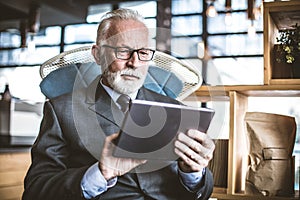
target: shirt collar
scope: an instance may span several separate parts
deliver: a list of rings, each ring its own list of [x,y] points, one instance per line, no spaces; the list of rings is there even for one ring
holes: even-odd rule
[[[113,101],[116,102],[118,98],[119,98],[121,94],[117,92],[111,88],[103,84],[102,79],[100,79],[100,83],[108,94],[109,94]],[[136,99],[138,91],[135,92],[127,95],[133,100]]]

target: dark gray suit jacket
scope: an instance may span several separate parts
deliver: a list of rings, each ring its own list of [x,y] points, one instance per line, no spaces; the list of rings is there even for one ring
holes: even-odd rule
[[[63,200],[68,199],[72,200],[83,199],[80,183],[85,171],[100,158],[100,154],[105,136],[118,132],[122,114],[99,83],[99,79],[97,79],[85,90],[74,91],[70,94],[64,95],[46,102],[44,109],[44,117],[41,124],[40,132],[32,148],[32,163],[25,179],[25,190],[23,194],[23,200]],[[118,178],[118,183],[95,199],[124,199],[137,200],[148,199],[169,200],[208,199],[212,191],[213,185],[213,180],[211,172],[207,169],[202,181],[198,188],[195,192],[188,191],[182,184],[177,173],[177,161],[168,163],[164,163],[164,167],[151,172],[141,173],[128,173]],[[139,91],[137,98],[153,101],[169,102],[179,104],[176,100],[158,94],[144,88]]]

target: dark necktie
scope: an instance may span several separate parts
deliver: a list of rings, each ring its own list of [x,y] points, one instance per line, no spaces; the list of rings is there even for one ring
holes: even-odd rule
[[[129,104],[131,99],[130,98],[128,95],[122,94],[117,100],[117,102],[121,107],[122,112],[126,113],[128,109]]]

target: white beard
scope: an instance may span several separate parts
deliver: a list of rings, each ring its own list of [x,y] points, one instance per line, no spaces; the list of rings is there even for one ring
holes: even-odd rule
[[[127,95],[131,94],[135,92],[142,87],[143,84],[146,77],[146,75],[145,75],[139,71],[131,69],[128,68],[120,71],[114,72],[110,72],[108,68],[107,67],[104,71],[103,75],[107,80],[110,86],[116,91],[122,94],[127,94]],[[136,76],[139,79],[135,80],[126,80],[121,77],[122,74],[127,74]]]

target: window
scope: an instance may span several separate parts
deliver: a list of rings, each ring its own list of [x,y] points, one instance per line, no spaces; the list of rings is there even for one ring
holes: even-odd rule
[[[36,45],[59,45],[61,41],[61,27],[57,26],[51,26],[53,27],[41,28],[41,29],[38,34],[33,37],[33,41],[34,40]]]
[[[208,38],[209,48],[208,46],[209,53],[210,55],[215,57],[222,56],[229,56],[227,57],[235,56],[256,55],[262,55],[263,53],[263,35],[261,34],[257,35],[254,37],[249,37],[244,35],[238,34],[231,34],[229,35],[224,35],[226,36],[221,35],[211,36]]]
[[[247,0],[232,0],[232,9],[230,13],[228,13],[225,7],[225,0],[217,0],[214,5],[218,11],[218,15],[214,17],[207,17],[207,52],[210,59],[206,68],[206,83],[213,85],[218,84],[229,85],[254,85],[263,84],[263,16],[257,12],[257,19],[253,20],[249,20],[247,17]],[[256,1],[256,7],[258,11],[261,1]],[[217,78],[212,74],[218,74]],[[253,74],[255,76],[250,76],[249,74]],[[250,30],[254,30],[254,32],[250,32]]]
[[[157,13],[156,12],[157,8],[156,10],[157,5],[156,1],[151,1],[147,2],[143,1],[136,1],[132,2],[121,2],[119,5],[120,8],[127,8],[135,10],[139,12],[143,17],[148,18],[153,18],[155,17]]]
[[[187,36],[188,35],[198,35],[202,34],[202,20],[201,16],[197,15],[193,15],[189,16],[183,16],[173,17],[172,20],[172,26],[171,28],[173,37],[174,36],[183,35]],[[191,28],[191,23],[193,26],[193,28]]]
[[[207,26],[208,24],[208,30],[207,30],[209,34],[228,33],[248,32],[247,31],[248,29],[251,24],[251,21],[247,19],[247,14],[244,10],[243,12],[237,12],[227,13],[225,12],[221,13],[216,16],[211,18],[209,16]],[[257,20],[253,21],[257,31],[262,31],[263,27],[263,23],[262,16]]]
[[[172,55],[181,58],[196,57],[197,55],[197,46],[198,42],[202,40],[201,37],[192,37],[185,36],[185,37],[172,38],[171,49]]]
[[[178,0],[172,0],[172,14],[175,15],[186,14],[201,13],[203,10],[202,2],[199,0],[200,1],[190,0],[184,0],[186,1]]]
[[[21,43],[21,38],[18,31],[16,30],[12,30],[10,31],[4,32],[0,32],[0,46],[1,48],[10,47],[20,47]]]
[[[87,18],[87,22],[90,23],[94,23],[92,22],[98,23],[101,19],[104,14],[109,11],[112,10],[112,5],[110,4],[101,4],[97,5],[93,5],[89,6],[88,11]]]
[[[65,38],[64,42],[67,44],[78,43],[95,43],[96,39],[98,24],[78,24],[74,25],[69,25],[65,27]]]
[[[261,82],[263,78],[264,73],[262,65],[263,61],[263,57],[256,58],[254,57],[239,57],[233,58],[229,57],[227,58],[217,58],[209,60],[208,64],[208,68],[209,68],[206,72],[206,78],[204,78],[206,83],[213,85],[239,85],[243,83],[252,84],[254,85]]]
[[[202,33],[203,25],[202,27],[203,22],[202,15],[203,7],[201,1],[197,1],[187,0],[188,1],[172,0],[172,11],[171,32],[172,36],[171,43],[171,51],[172,55],[177,57],[184,58],[197,58],[197,47],[198,43],[202,41]]]
[[[10,93],[11,91],[12,97],[13,96],[21,100],[23,100],[34,103],[35,102],[42,102],[46,99],[40,91],[39,84],[41,80],[41,78],[39,72],[39,66],[32,67],[32,66],[26,67],[28,66],[24,66],[22,67],[15,67],[1,68],[0,71],[0,92],[4,91],[4,87],[5,83],[9,83]]]
[[[10,66],[33,65],[38,65],[58,54],[60,49],[59,47],[61,40],[61,27],[57,26],[43,28],[35,35],[27,34],[26,39],[27,47],[20,48],[21,44],[21,38],[20,33],[15,31],[13,32],[1,32],[0,37],[0,48],[3,48],[2,50],[0,49],[0,66]]]

